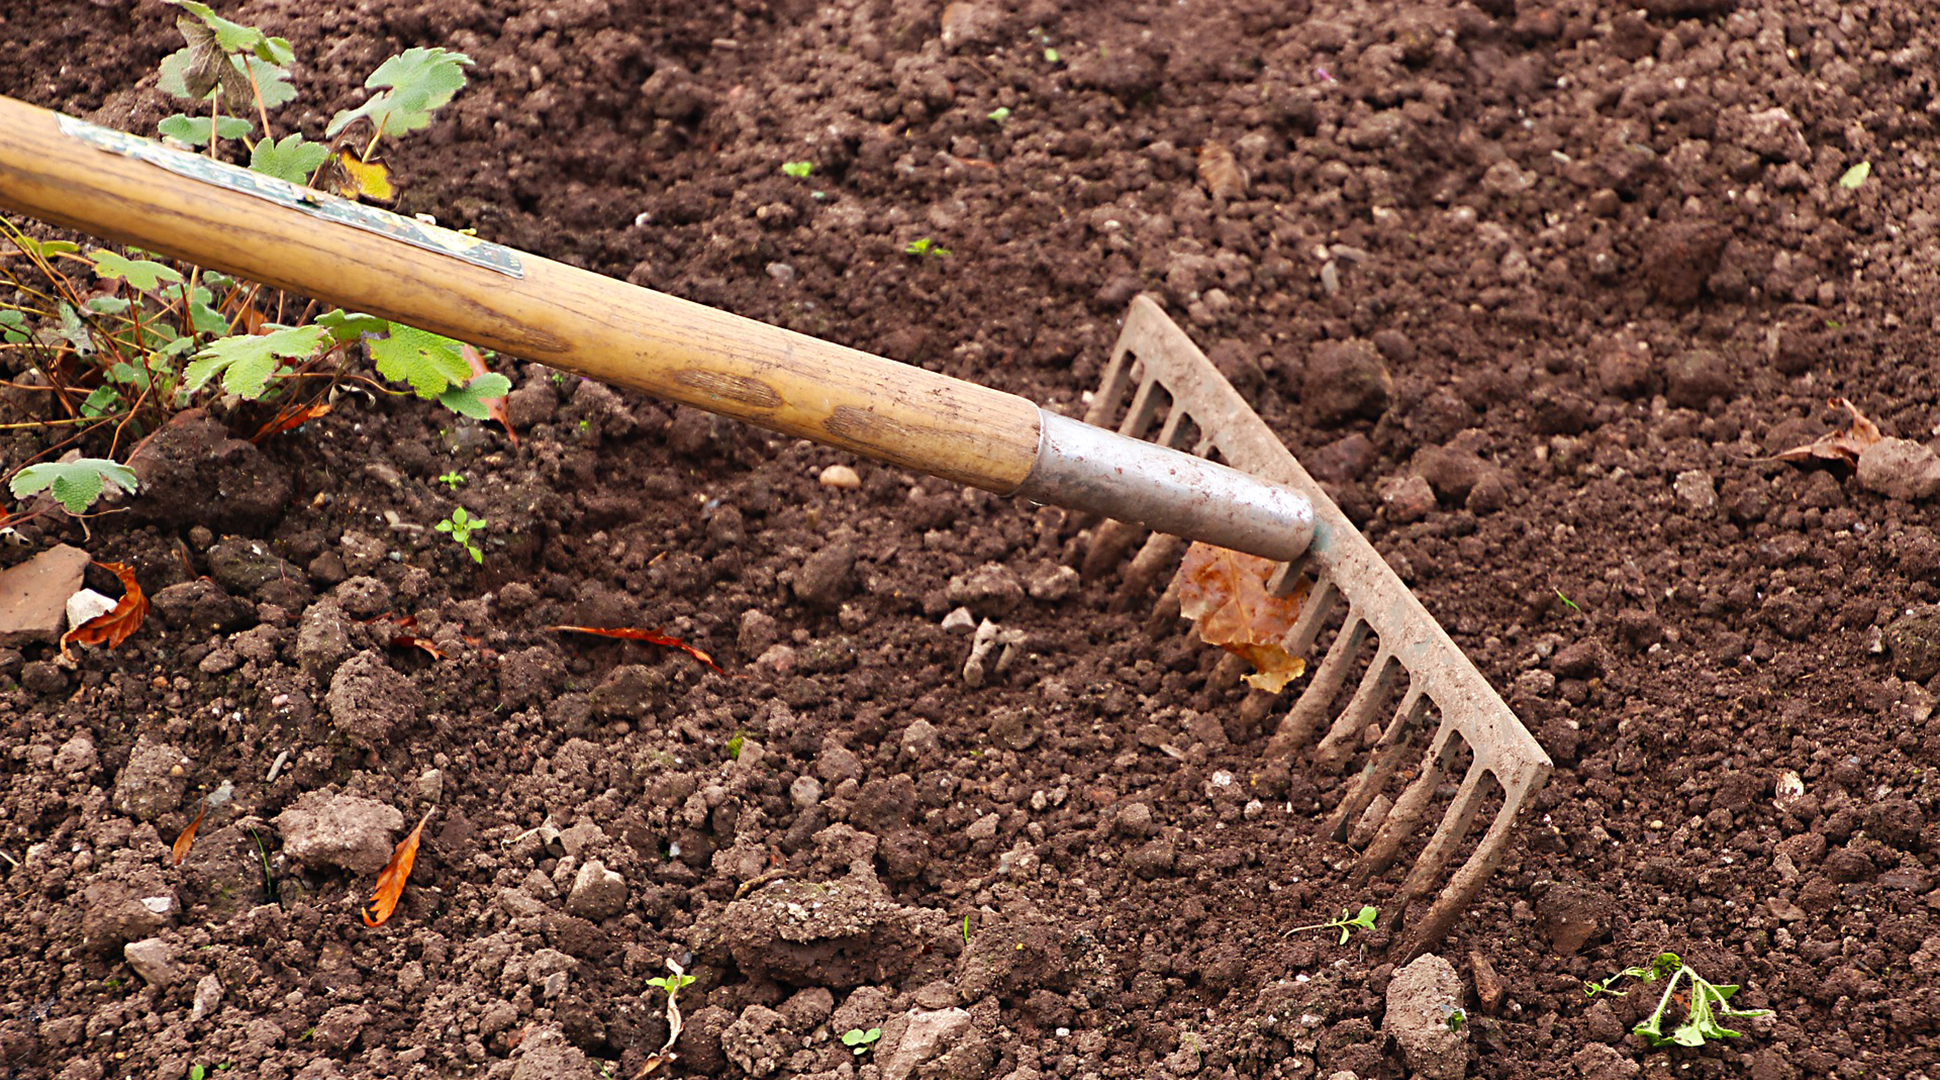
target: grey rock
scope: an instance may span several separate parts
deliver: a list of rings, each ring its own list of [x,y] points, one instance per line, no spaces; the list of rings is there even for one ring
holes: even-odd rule
[[[337,669],[353,652],[350,620],[337,602],[327,599],[308,607],[299,622],[293,656],[299,665],[314,676],[321,676]]]
[[[626,881],[622,875],[609,869],[599,859],[591,859],[581,865],[575,875],[566,903],[567,913],[594,921],[598,921],[616,915],[625,908],[627,893]]]
[[[223,995],[223,986],[218,976],[210,974],[202,977],[197,983],[194,994],[191,1015],[191,1021],[198,1021],[213,1015],[220,1006]]]
[[[1912,501],[1930,498],[1940,491],[1940,456],[1930,447],[1913,441],[1889,437],[1864,448],[1858,458],[1857,479],[1862,486],[1893,499]]]
[[[1430,1080],[1458,1080],[1466,1075],[1468,1064],[1468,1024],[1453,1029],[1448,1021],[1453,1011],[1463,1008],[1463,989],[1458,975],[1446,959],[1427,953],[1396,972],[1388,985],[1382,1031],[1397,1042],[1404,1062],[1415,1076]]]
[[[273,820],[282,837],[286,855],[310,868],[336,867],[360,875],[376,875],[390,860],[398,831],[404,827],[403,815],[391,806],[357,796],[315,791],[306,793]]]
[[[911,723],[903,732],[900,742],[900,750],[904,756],[920,762],[932,758],[940,752],[940,744],[937,729],[928,720],[919,718]]]
[[[1637,1061],[1616,1048],[1604,1042],[1593,1042],[1585,1045],[1571,1057],[1570,1061],[1581,1080],[1629,1080],[1640,1075],[1641,1067]]]
[[[65,629],[67,599],[81,588],[90,557],[86,551],[64,544],[40,552],[29,560],[0,572],[0,646],[15,646],[35,642],[56,643]]]
[[[314,1042],[328,1050],[340,1053],[350,1050],[360,1038],[363,1030],[373,1019],[371,1012],[362,1005],[348,1004],[329,1008],[312,1028],[311,1037]]]
[[[370,748],[386,745],[396,730],[410,726],[425,711],[425,699],[410,679],[390,668],[383,656],[375,651],[364,651],[342,664],[333,676],[325,701],[333,726],[355,745]]]
[[[1694,517],[1709,518],[1715,514],[1718,504],[1718,497],[1714,480],[1710,474],[1701,470],[1687,470],[1678,474],[1673,483],[1673,489],[1678,500]]]
[[[763,978],[789,985],[818,985],[834,989],[901,981],[914,976],[940,977],[947,960],[944,951],[954,926],[945,912],[896,904],[872,877],[853,875],[830,882],[782,881],[731,903],[695,925],[696,952],[726,951],[750,978]]]
[[[188,780],[185,771],[186,758],[178,748],[145,735],[137,739],[126,764],[117,775],[112,802],[119,812],[143,821],[152,821],[180,806]]]
[[[127,943],[123,949],[124,957],[136,973],[150,986],[161,987],[170,986],[180,978],[181,972],[176,960],[176,952],[174,946],[162,938],[153,937]]]
[[[98,766],[98,755],[95,743],[87,733],[80,733],[67,740],[56,751],[50,764],[55,775],[66,777],[83,777],[92,773]]]
[[[946,589],[946,599],[949,604],[968,608],[982,618],[997,618],[1014,611],[1025,598],[1025,588],[1009,567],[995,562],[950,579]]]

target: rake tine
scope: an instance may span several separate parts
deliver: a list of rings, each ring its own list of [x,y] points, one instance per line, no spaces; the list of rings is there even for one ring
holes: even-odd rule
[[[1398,891],[1394,901],[1394,919],[1398,922],[1440,875],[1462,839],[1469,831],[1484,794],[1482,780],[1488,775],[1486,769],[1478,762],[1471,764],[1451,805]]]
[[[1398,799],[1350,876],[1351,882],[1357,885],[1388,868],[1397,856],[1405,839],[1413,834],[1447,772],[1455,754],[1454,725],[1445,716],[1422,760],[1419,773]]]
[[[1285,756],[1305,744],[1344,683],[1347,673],[1368,636],[1368,625],[1350,610],[1345,625],[1330,647],[1308,687],[1281,722],[1268,748],[1269,756]]]
[[[1326,831],[1337,839],[1345,838],[1352,823],[1372,802],[1396,771],[1427,710],[1427,701],[1418,689],[1411,689],[1385,731],[1367,767],[1356,778],[1330,820]]]
[[[1347,705],[1337,716],[1329,731],[1315,750],[1313,759],[1316,767],[1325,772],[1338,772],[1353,751],[1356,742],[1373,719],[1375,711],[1392,686],[1401,668],[1400,662],[1383,646],[1368,667],[1359,686]]]
[[[1437,943],[1472,901],[1499,863],[1519,814],[1526,791],[1513,800],[1505,799],[1505,804],[1470,857],[1457,871],[1438,896],[1428,912],[1414,929],[1400,962],[1409,962]]]

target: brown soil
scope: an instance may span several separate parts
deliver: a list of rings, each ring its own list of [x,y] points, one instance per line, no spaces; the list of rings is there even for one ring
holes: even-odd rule
[[[1940,599],[1933,502],[1887,499],[1842,470],[1758,460],[1829,429],[1838,395],[1908,439],[1934,434],[1936,13],[1910,0],[1536,2],[840,3],[422,0],[309,6],[262,0],[223,11],[293,40],[313,136],[383,56],[434,43],[474,56],[473,81],[435,128],[393,148],[404,206],[507,244],[1071,408],[1095,381],[1128,298],[1156,291],[1347,509],[1541,739],[1559,766],[1500,873],[1440,952],[1499,1003],[1468,999],[1471,1074],[1493,1077],[1933,1076],[1940,1068],[1940,792],[1934,620],[1901,616]],[[1108,579],[1066,595],[1023,587],[1073,555],[1054,516],[864,464],[855,491],[815,482],[839,455],[524,366],[513,371],[525,441],[409,403],[355,404],[232,463],[240,478],[288,474],[288,505],[198,525],[198,487],[134,514],[28,530],[134,566],[158,609],[132,641],[63,670],[44,647],[0,651],[0,840],[8,897],[0,931],[0,1072],[19,1077],[350,1076],[633,1076],[667,1034],[654,978],[675,958],[693,971],[677,1075],[908,1075],[891,1052],[942,1031],[925,1077],[1401,1075],[1382,1034],[1386,939],[1285,934],[1361,900],[1313,829],[1339,787],[1303,769],[1268,770],[1211,653],[1115,604]],[[8,4],[0,92],[145,133],[163,113],[151,70],[177,44],[170,8],[153,0]],[[1588,1001],[1579,985],[1669,948],[1776,1016],[1701,1051],[1647,1052],[1629,1030],[1650,995]],[[970,642],[941,623],[963,601],[1025,634],[1013,665],[980,689],[960,677]],[[357,915],[388,845],[435,806],[415,875],[392,922],[367,930]],[[1367,340],[1393,380],[1388,401],[1347,402],[1307,375],[1344,340]],[[722,659],[726,678],[673,651],[548,632],[557,623],[662,627]],[[459,503],[492,521],[481,567],[427,527]],[[1230,146],[1248,181],[1241,198],[1209,198],[1196,165],[1208,140]],[[209,789],[234,783],[179,869],[166,850]],[[383,613],[412,614],[449,660],[389,644]],[[1419,471],[1435,484],[1433,506],[1383,505],[1384,482]],[[154,937],[163,965],[134,975],[123,945]],[[0,462],[38,454],[46,437],[8,432]],[[837,1037],[882,1024],[878,1051],[857,1057]],[[926,235],[952,254],[904,255]]]

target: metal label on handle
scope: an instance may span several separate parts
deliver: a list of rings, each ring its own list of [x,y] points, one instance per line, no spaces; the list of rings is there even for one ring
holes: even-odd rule
[[[59,114],[58,121],[62,133],[99,149],[143,161],[184,177],[257,198],[328,221],[394,239],[422,249],[452,256],[477,266],[516,278],[524,277],[519,254],[509,248],[264,174],[165,146],[161,143]]]

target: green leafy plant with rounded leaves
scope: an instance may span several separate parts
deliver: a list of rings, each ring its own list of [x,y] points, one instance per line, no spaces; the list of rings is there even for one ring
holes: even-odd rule
[[[0,258],[0,352],[20,355],[50,391],[48,425],[116,426],[116,440],[154,430],[175,411],[218,397],[272,403],[292,427],[348,379],[383,393],[411,393],[481,421],[512,385],[502,374],[474,372],[457,341],[369,316],[335,310],[285,324],[279,316],[288,300],[231,277],[165,261],[135,250],[83,249],[70,241],[38,241],[0,218],[0,234],[27,264]],[[200,0],[167,0],[180,10],[175,21],[186,45],[161,61],[158,86],[187,107],[159,124],[161,135],[221,159],[225,140],[245,148],[249,168],[294,183],[313,183],[336,156],[351,164],[354,151],[271,130],[271,114],[297,97],[290,73],[297,57],[289,41],[222,17]],[[364,82],[374,92],[362,105],[336,113],[324,131],[331,138],[371,130],[355,165],[380,169],[370,158],[379,140],[422,129],[464,87],[468,56],[440,48],[412,48],[381,63]],[[133,485],[89,461],[53,471],[34,465],[10,478],[17,498],[52,486],[64,506],[84,508],[110,486],[133,492]],[[409,388],[401,391],[353,371],[356,352],[367,351],[381,379]]]
[[[879,1027],[873,1027],[866,1030],[858,1028],[849,1030],[840,1036],[840,1040],[843,1045],[849,1047],[855,1056],[860,1057],[870,1052],[881,1037],[883,1030]]]
[[[482,564],[483,556],[481,549],[472,539],[474,533],[484,530],[490,524],[486,519],[472,517],[462,506],[453,509],[449,516],[434,526],[436,531],[448,534],[454,542],[465,549],[475,561]]]

